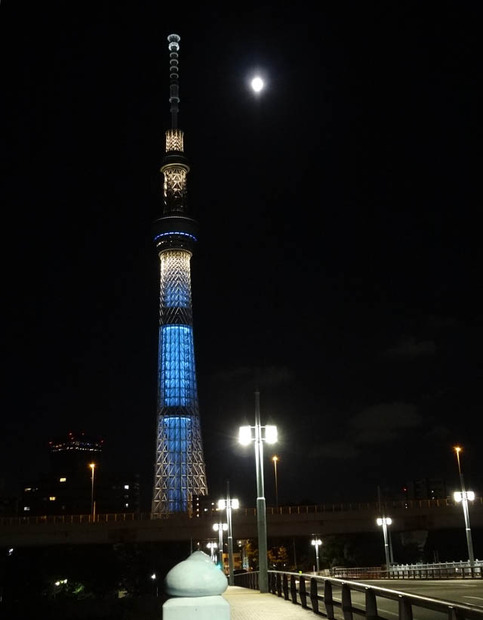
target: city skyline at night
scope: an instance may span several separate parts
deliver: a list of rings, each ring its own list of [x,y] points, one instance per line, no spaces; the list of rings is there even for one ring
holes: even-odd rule
[[[152,222],[159,218],[163,188],[162,167],[169,96],[165,40],[172,31],[181,35],[182,123],[189,164],[189,201],[200,230],[191,271],[193,340],[206,480],[210,496],[223,497],[229,479],[231,492],[246,504],[255,504],[254,454],[237,444],[238,427],[254,423],[255,391],[259,389],[261,424],[276,424],[280,440],[265,462],[267,502],[274,501],[272,455],[277,454],[279,503],[377,501],[377,489],[399,489],[410,480],[445,480],[449,494],[460,485],[453,446],[462,445],[461,463],[469,489],[482,493],[480,368],[483,339],[480,296],[482,259],[478,218],[480,199],[481,72],[478,63],[480,8],[451,2],[436,8],[409,2],[369,7],[356,2],[331,6],[195,7],[189,16],[168,19],[162,7],[149,1],[141,7],[110,9],[102,3],[94,15],[75,14],[64,7],[33,7],[28,19],[2,4],[6,34],[2,166],[2,203],[5,207],[3,302],[5,394],[0,422],[0,476],[5,494],[19,493],[22,483],[48,470],[48,440],[78,429],[104,437],[104,467],[139,474],[147,506],[151,503],[155,468],[160,264],[153,246]],[[248,83],[256,70],[265,78],[266,88],[255,97]]]

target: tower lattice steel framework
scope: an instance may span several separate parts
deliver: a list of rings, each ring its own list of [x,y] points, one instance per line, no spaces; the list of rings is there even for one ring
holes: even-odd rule
[[[207,495],[207,486],[200,423],[194,351],[190,263],[197,234],[197,223],[189,214],[187,206],[187,175],[190,169],[184,153],[184,134],[177,126],[179,106],[179,35],[173,34],[168,36],[168,46],[170,59],[170,96],[171,128],[166,131],[166,151],[160,170],[164,176],[162,216],[153,223],[154,240],[160,262],[160,303],[159,326],[156,455],[152,511],[153,515],[166,515],[174,513],[193,513],[193,497]]]

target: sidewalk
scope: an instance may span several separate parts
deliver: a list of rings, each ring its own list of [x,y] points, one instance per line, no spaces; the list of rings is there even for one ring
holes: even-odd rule
[[[309,609],[304,609],[299,605],[295,605],[291,601],[270,593],[261,593],[257,590],[252,590],[236,586],[228,586],[226,591],[221,595],[230,603],[231,620],[312,620],[318,616]]]

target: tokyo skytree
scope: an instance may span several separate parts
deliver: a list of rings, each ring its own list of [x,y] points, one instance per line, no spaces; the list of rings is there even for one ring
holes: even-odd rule
[[[160,286],[157,403],[156,448],[152,512],[154,516],[165,516],[176,513],[194,514],[194,498],[208,494],[200,424],[194,349],[190,263],[197,237],[198,224],[190,215],[187,204],[187,176],[190,168],[184,153],[184,133],[178,128],[179,96],[179,48],[180,36],[171,33],[168,38],[170,77],[170,101],[171,126],[165,133],[165,153],[160,170],[163,176],[163,208],[161,216],[153,222],[153,237],[160,264]]]

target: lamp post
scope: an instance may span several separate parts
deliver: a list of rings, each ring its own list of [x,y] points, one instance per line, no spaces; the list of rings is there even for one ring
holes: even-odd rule
[[[95,470],[96,464],[93,462],[89,464],[89,468],[91,469],[91,513],[92,521],[96,520],[95,519],[95,511],[94,490]]]
[[[153,582],[155,585],[155,594],[157,598],[158,596],[158,586],[157,577],[156,573],[152,573],[151,576],[150,576],[153,581]]]
[[[255,426],[244,426],[239,428],[239,443],[246,445],[253,441],[255,446],[256,477],[257,485],[257,523],[258,539],[259,561],[259,589],[261,593],[268,593],[268,574],[267,541],[266,504],[264,494],[263,459],[263,441],[274,444],[277,440],[277,427],[271,425],[261,426],[260,419],[259,391],[255,392]]]
[[[279,458],[276,454],[272,457],[272,461],[274,465],[274,470],[275,490],[275,504],[278,511],[278,485],[277,468],[277,464],[279,460]]]
[[[213,525],[213,529],[218,532],[219,539],[218,548],[218,561],[221,568],[223,567],[223,532],[228,529],[228,524],[220,522]]]
[[[475,497],[474,491],[466,491],[460,461],[460,453],[462,449],[459,445],[454,448],[456,454],[461,487],[461,492],[454,492],[454,498],[456,502],[461,502],[463,507],[468,554],[469,561],[471,570],[473,571],[474,565],[474,556],[471,531],[469,513],[468,501],[473,501]]]
[[[391,563],[389,547],[388,536],[388,532],[387,527],[392,524],[392,519],[389,517],[383,517],[381,518],[377,518],[377,525],[382,527],[383,531],[384,543],[385,558],[387,570],[390,570]]]
[[[218,501],[218,509],[221,510],[225,509],[227,514],[228,548],[229,571],[228,580],[229,585],[234,585],[234,576],[233,547],[232,520],[232,509],[239,509],[239,499],[230,499],[229,488],[229,484],[227,484],[227,498]]]
[[[212,561],[215,562],[215,550],[218,546],[216,542],[211,541],[207,543],[206,547],[209,549],[210,549],[210,556]]]
[[[319,547],[322,543],[323,542],[315,535],[313,536],[316,536],[313,540],[312,538],[311,544],[315,547],[316,561],[316,573],[318,574],[320,569],[319,566]]]

